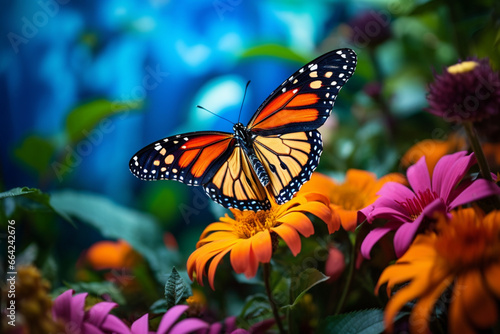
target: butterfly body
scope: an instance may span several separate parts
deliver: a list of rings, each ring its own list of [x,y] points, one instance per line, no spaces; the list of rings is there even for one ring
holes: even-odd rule
[[[250,161],[251,165],[263,187],[266,187],[269,183],[269,177],[262,163],[258,158],[252,146],[252,142],[253,142],[256,136],[252,134],[250,130],[241,123],[238,122],[233,126],[234,136],[237,141],[237,145],[242,147],[247,157]]]
[[[194,132],[168,137],[147,146],[133,156],[129,165],[132,173],[143,180],[175,180],[191,186],[202,186],[209,197],[216,202],[227,208],[256,211],[269,209],[271,205],[268,197],[273,197],[276,204],[282,204],[291,199],[304,183],[308,181],[312,173],[318,165],[322,149],[321,135],[316,129],[324,123],[329,115],[339,90],[353,73],[356,65],[356,55],[351,49],[340,49],[329,52],[307,64],[282,83],[261,105],[246,126],[238,122],[233,127],[234,133],[211,131]]]

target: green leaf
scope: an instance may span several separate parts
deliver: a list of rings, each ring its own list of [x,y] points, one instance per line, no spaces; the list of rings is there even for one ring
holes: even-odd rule
[[[84,192],[80,192],[69,190],[65,190],[52,193],[51,200],[51,205],[59,211],[71,216],[75,217],[99,230],[104,237],[118,239],[122,239],[126,241],[147,260],[151,268],[156,274],[158,281],[163,281],[165,277],[175,263],[179,261],[178,254],[166,248],[163,242],[162,236],[163,234],[156,220],[150,215],[140,212],[118,205],[102,195]]]
[[[430,13],[434,13],[439,10],[439,9],[443,4],[442,0],[431,0],[414,7],[408,14],[408,15],[412,15],[416,16],[425,14]]]
[[[49,165],[55,150],[53,143],[47,139],[36,135],[31,135],[24,139],[20,145],[14,151],[14,155],[28,167],[35,170],[40,176],[46,171]]]
[[[269,305],[269,300],[265,294],[258,293],[254,295],[249,296],[245,302],[239,317],[242,319],[247,319],[260,318],[258,319],[267,318],[264,316],[272,314]]]
[[[306,63],[310,61],[310,59],[300,55],[288,48],[281,45],[275,44],[265,44],[256,46],[245,51],[242,55],[243,58],[260,57],[258,56],[272,57],[297,62],[302,64]]]
[[[21,197],[26,198],[38,204],[38,209],[41,207],[52,211],[58,214],[63,218],[68,221],[72,223],[71,218],[63,212],[56,210],[50,203],[50,198],[49,194],[44,193],[39,189],[35,188],[23,187],[17,187],[4,192],[0,193],[0,199]],[[19,201],[16,201],[16,206],[19,206],[31,209],[33,209],[32,207],[24,204]]]
[[[163,298],[156,301],[150,306],[149,311],[154,314],[160,314],[165,313],[168,311],[167,300]]]
[[[89,137],[92,130],[96,127],[105,133],[112,130],[112,125],[109,120],[104,119],[115,114],[133,109],[139,109],[142,105],[142,101],[132,101],[114,102],[103,99],[99,99],[97,100],[91,101],[75,108],[70,112],[66,120],[66,131],[69,141],[73,143],[79,141],[85,137]]]
[[[293,308],[299,301],[302,296],[310,289],[316,285],[327,280],[329,277],[325,275],[318,270],[314,268],[307,268],[296,277],[292,278],[290,289],[292,296],[296,296],[293,303],[289,305],[284,306],[284,308]]]
[[[174,306],[180,303],[183,299],[187,298],[190,294],[189,287],[184,280],[177,271],[174,266],[170,275],[169,275],[165,284],[165,298],[167,302],[167,310]]]
[[[101,297],[106,294],[110,296],[113,301],[123,306],[126,302],[119,288],[110,282],[104,281],[102,282],[89,282],[67,283],[64,284],[69,288],[75,290],[75,293],[80,293],[87,292],[90,294]]]
[[[368,310],[362,310],[349,313],[330,316],[323,320],[323,321],[319,327],[317,333],[348,333],[369,334],[382,333],[385,328],[383,318],[384,314],[382,309],[370,309]],[[399,313],[395,320],[400,318],[406,314],[403,313]]]
[[[40,190],[36,188],[22,187],[17,187],[4,192],[0,193],[0,199],[1,199],[9,197],[21,196],[23,195],[37,192],[39,194]]]

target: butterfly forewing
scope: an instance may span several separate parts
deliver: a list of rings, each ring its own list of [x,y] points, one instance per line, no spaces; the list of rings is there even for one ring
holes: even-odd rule
[[[147,146],[135,154],[130,161],[129,166],[132,173],[142,180],[174,180],[182,182],[188,185],[201,185],[209,181],[232,152],[236,141],[232,134],[220,132],[195,132],[169,137],[158,141]]]
[[[257,136],[254,141],[254,148],[258,158],[262,161],[270,180],[269,189],[278,204],[282,204],[290,200],[303,184],[310,179],[312,173],[318,165],[323,146],[320,133],[316,130],[309,131],[267,136]]]
[[[269,135],[314,130],[323,124],[329,116],[336,98],[341,88],[353,74],[356,66],[357,57],[352,49],[339,49],[325,54],[314,60],[300,69],[280,85],[262,104],[252,118],[247,127],[255,133],[261,135]]]

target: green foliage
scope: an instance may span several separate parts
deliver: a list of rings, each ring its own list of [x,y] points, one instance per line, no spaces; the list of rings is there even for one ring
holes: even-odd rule
[[[37,135],[32,135],[25,138],[20,145],[14,151],[15,156],[28,167],[32,169],[39,175],[43,175],[47,169],[52,158],[55,152],[55,145],[51,140]]]
[[[148,261],[158,280],[161,281],[166,273],[178,260],[178,253],[167,250],[162,239],[162,233],[156,221],[152,216],[118,205],[102,195],[66,190],[53,193],[51,199],[51,204],[59,211],[75,217],[84,222],[91,225],[100,231],[103,236],[109,238],[123,239],[127,242]]]
[[[70,143],[77,142],[81,140],[101,122],[100,126],[109,127],[109,125],[102,123],[106,118],[118,113],[131,110],[132,109],[139,109],[142,105],[140,101],[124,102],[114,102],[104,99],[97,99],[81,105],[72,110],[68,115],[66,122],[66,133]]]
[[[42,209],[52,211],[56,213],[66,220],[72,222],[71,218],[62,211],[56,209],[51,205],[50,200],[50,195],[42,192],[41,190],[36,188],[22,187],[17,187],[12,189],[5,192],[0,193],[0,199],[10,198],[14,198],[16,206],[22,207],[28,210],[33,210]],[[23,201],[22,199],[25,199],[29,201]]]
[[[285,60],[301,63],[306,63],[309,61],[309,57],[305,57],[296,53],[292,50],[286,47],[279,44],[262,44],[248,49],[240,56],[244,59],[255,57],[273,57]]]
[[[189,286],[180,275],[177,270],[173,266],[172,271],[168,276],[165,285],[165,294],[166,304],[167,310],[174,306],[177,305],[192,294]]]
[[[0,199],[6,198],[8,197],[23,196],[25,195],[34,193],[41,194],[41,192],[39,189],[26,187],[19,187],[0,193]],[[43,194],[42,198],[45,198],[46,194]]]
[[[383,332],[385,327],[383,319],[384,313],[382,309],[372,309],[368,310],[364,310],[352,312],[345,314],[341,314],[327,317],[322,323],[317,333],[346,333],[369,334],[378,334]],[[404,314],[400,314],[397,319],[401,318]]]
[[[308,291],[313,287],[327,280],[329,277],[325,275],[315,268],[307,268],[298,275],[298,277],[292,277],[292,283],[290,287],[290,295],[293,302],[289,305],[284,306],[284,309],[289,308],[293,308],[300,300],[305,294]]]
[[[86,292],[93,295],[100,297],[104,295],[108,295],[113,301],[123,306],[126,302],[124,297],[122,293],[118,287],[111,282],[105,281],[101,281],[99,282],[84,282],[70,283],[66,282],[65,284],[69,289],[73,289],[77,293],[82,293]],[[64,288],[59,292],[61,293],[68,289]]]

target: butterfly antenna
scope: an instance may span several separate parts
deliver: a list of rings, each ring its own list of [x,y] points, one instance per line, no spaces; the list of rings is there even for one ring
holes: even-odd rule
[[[246,85],[243,99],[240,109],[238,119],[238,123],[240,122],[240,118],[242,110],[246,95],[248,87],[251,81],[249,80]]]
[[[226,118],[215,113],[199,105],[197,105],[197,109],[198,108],[202,109],[212,114],[213,115],[214,115],[230,123],[233,125],[234,125],[234,123]]]

